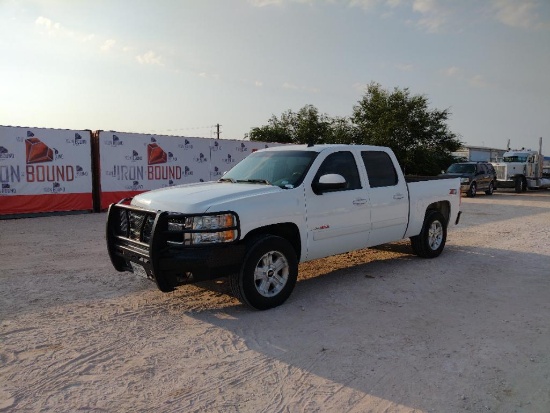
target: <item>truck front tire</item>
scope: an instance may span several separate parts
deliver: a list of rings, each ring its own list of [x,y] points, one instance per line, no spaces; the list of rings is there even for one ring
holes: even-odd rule
[[[517,193],[526,192],[527,188],[527,182],[525,178],[519,176],[515,178],[515,192]]]
[[[493,195],[494,189],[494,183],[491,181],[489,185],[489,187],[485,192],[486,195]]]
[[[266,235],[251,242],[240,271],[230,277],[230,283],[233,294],[245,305],[258,310],[266,310],[280,305],[288,299],[296,283],[298,270],[298,263],[295,250],[287,240],[279,236]]]
[[[418,235],[410,238],[412,248],[414,253],[420,257],[425,258],[434,258],[440,255],[444,248],[446,242],[447,232],[447,227],[445,217],[438,211],[428,211],[424,221],[421,233]]]

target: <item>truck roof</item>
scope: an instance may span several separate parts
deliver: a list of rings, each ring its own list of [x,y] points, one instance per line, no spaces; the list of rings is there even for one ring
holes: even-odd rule
[[[386,151],[391,150],[387,147],[368,145],[363,145],[331,144],[319,144],[311,146],[305,145],[296,145],[292,144],[290,145],[285,145],[277,146],[259,150],[256,152],[273,151],[304,151],[321,152],[327,149],[341,148],[343,150],[348,150],[352,148],[362,150],[379,151],[381,150]]]

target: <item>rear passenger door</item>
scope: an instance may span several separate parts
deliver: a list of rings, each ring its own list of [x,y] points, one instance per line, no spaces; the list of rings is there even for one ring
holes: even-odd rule
[[[397,173],[394,162],[386,151],[362,151],[361,155],[368,177],[369,188],[368,194],[370,209],[371,232],[369,239],[369,246],[379,245],[401,239],[404,235],[407,227],[409,214],[409,201],[407,185],[402,174]]]

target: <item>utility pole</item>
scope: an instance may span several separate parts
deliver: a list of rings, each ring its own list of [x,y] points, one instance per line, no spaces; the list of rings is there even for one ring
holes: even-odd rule
[[[220,137],[220,126],[222,126],[218,123],[217,125],[216,123],[217,133],[216,131],[217,137],[218,140]]]

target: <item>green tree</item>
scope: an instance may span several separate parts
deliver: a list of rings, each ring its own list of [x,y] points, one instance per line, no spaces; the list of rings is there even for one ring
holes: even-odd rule
[[[451,132],[446,123],[450,114],[449,110],[428,110],[428,100],[425,96],[417,95],[412,96],[407,88],[403,89],[395,88],[392,93],[382,88],[380,84],[372,83],[367,86],[366,93],[353,109],[352,120],[356,127],[355,143],[386,146],[390,147],[395,153],[405,173],[423,175],[436,175],[454,161],[451,152],[458,150],[462,145],[457,135]]]
[[[325,114],[321,114],[314,105],[306,105],[297,112],[288,110],[279,117],[273,115],[267,125],[250,129],[250,139],[256,141],[303,144],[314,143],[366,144],[390,147],[395,153],[405,173],[419,175],[435,175],[455,161],[451,153],[459,149],[462,145],[457,135],[451,132],[446,123],[450,114],[449,110],[429,110],[426,96],[416,95],[412,96],[407,88],[403,89],[396,88],[391,92],[384,89],[378,84],[373,82],[367,86],[365,95],[353,108],[353,117],[338,117],[332,118]]]
[[[288,110],[281,115],[280,118],[274,115],[270,118],[267,125],[251,129],[249,136],[251,141],[257,141],[287,143],[303,144],[312,143],[326,143],[330,135],[330,126],[332,121],[327,115],[321,114],[315,106],[311,105],[306,105],[297,112]]]

